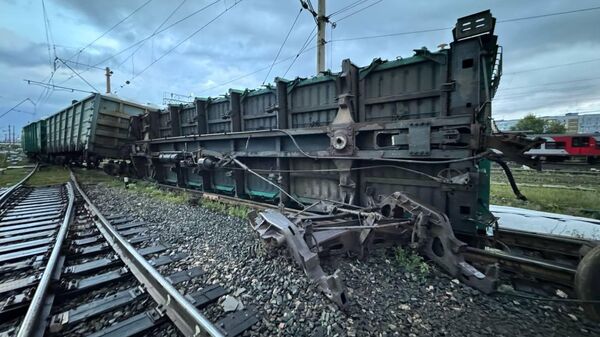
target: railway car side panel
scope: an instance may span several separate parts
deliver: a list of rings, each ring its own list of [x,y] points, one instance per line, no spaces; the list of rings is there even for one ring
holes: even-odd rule
[[[206,133],[142,141],[137,144],[139,153],[135,162],[154,167],[158,182],[286,204],[291,207],[314,205],[313,211],[325,211],[328,205],[348,205],[368,207],[397,191],[410,193],[422,202],[446,213],[457,231],[470,234],[482,233],[492,220],[486,206],[489,201],[489,176],[485,158],[486,140],[491,131],[489,125],[490,103],[499,75],[493,75],[498,53],[490,12],[483,12],[463,20],[477,20],[477,34],[464,28],[470,26],[459,20],[450,48],[434,52],[419,48],[413,57],[391,61],[378,60],[360,69],[349,60],[343,60],[341,73],[320,75],[309,79],[276,80],[276,88],[240,92],[232,90],[224,97],[216,99],[197,99],[196,106],[197,116],[206,115]]]

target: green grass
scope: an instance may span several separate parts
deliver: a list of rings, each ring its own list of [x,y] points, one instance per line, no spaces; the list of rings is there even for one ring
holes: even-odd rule
[[[600,189],[600,174],[596,173],[588,172],[575,173],[555,171],[544,171],[540,172],[532,170],[513,170],[512,173],[517,183],[525,183],[535,185],[560,185],[568,187],[580,187],[596,189]],[[502,170],[492,170],[492,181],[509,184]]]
[[[512,173],[520,190],[529,199],[525,201],[518,200],[514,195],[504,172],[498,169],[493,169],[491,177],[491,204],[519,207],[528,209],[595,218],[600,219],[600,174],[587,171],[576,172],[542,171],[514,169]]]
[[[69,170],[61,166],[41,166],[37,172],[32,175],[27,182],[27,185],[32,186],[45,186],[52,185],[63,184],[69,181],[70,177]]]
[[[16,183],[26,176],[31,170],[30,168],[26,169],[15,169],[3,170],[0,174],[0,187],[7,187],[12,185]]]
[[[191,200],[194,199],[192,194],[186,192],[170,191],[151,182],[143,181],[138,180],[130,184],[126,190],[132,193],[138,193],[161,201],[179,204],[184,204],[191,203]],[[125,185],[122,179],[110,176],[99,170],[74,169],[81,183],[92,184],[101,184],[115,188],[125,189]],[[200,199],[199,204],[205,208],[217,212],[240,218],[245,218],[250,209],[242,205],[230,205],[217,201],[206,199]]]
[[[203,199],[201,202],[202,207],[204,207],[210,210],[224,214],[227,214],[231,216],[245,219],[250,211],[249,207],[242,205],[233,205],[227,204],[217,201],[207,199]]]
[[[398,247],[395,252],[396,263],[402,268],[406,271],[414,274],[418,277],[423,277],[427,276],[430,272],[430,267],[424,260],[421,256],[417,254],[413,251],[409,249],[405,249],[401,247]]]
[[[529,209],[588,217],[592,217],[600,219],[600,192],[596,191],[590,191],[572,190],[561,188],[539,187],[529,187],[523,186],[519,187],[521,191],[528,199],[527,201],[517,200],[508,184],[506,185],[492,185],[491,190],[491,204],[519,207]]]

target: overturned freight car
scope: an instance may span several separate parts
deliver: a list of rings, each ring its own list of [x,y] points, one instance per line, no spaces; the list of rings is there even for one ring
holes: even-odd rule
[[[401,241],[409,242],[455,277],[485,292],[491,292],[496,282],[466,262],[462,253],[467,245],[456,236],[472,244],[485,239],[493,229],[495,219],[489,211],[490,162],[498,154],[488,149],[491,132],[491,101],[499,83],[501,72],[501,54],[494,31],[495,20],[488,11],[458,19],[451,47],[433,52],[424,48],[416,50],[412,57],[390,61],[376,59],[369,65],[360,67],[347,60],[342,61],[342,72],[322,74],[308,79],[276,79],[275,85],[258,90],[231,90],[220,98],[198,98],[191,104],[170,106],[164,111],[133,118],[137,141],[132,152],[132,160],[138,175],[166,184],[277,204],[303,210],[293,220],[276,211],[250,215],[251,224],[264,240],[277,244],[286,243],[296,261],[333,301],[344,307],[347,300],[343,285],[337,274],[325,275],[318,261],[318,255],[336,253],[366,254],[372,246]]]
[[[71,105],[45,119],[29,124],[23,128],[23,145],[25,153],[29,156],[54,162],[85,163],[91,166],[97,166],[100,160],[107,158],[128,158],[128,151],[134,138],[130,136],[130,116],[142,115],[156,109],[151,107],[127,101],[111,95],[93,94],[80,101],[73,101]]]
[[[255,198],[298,207],[322,200],[364,207],[370,206],[382,196],[401,190],[410,193],[447,214],[456,231],[472,234],[483,232],[491,220],[488,210],[489,178],[486,137],[490,134],[491,99],[499,81],[500,55],[493,32],[494,20],[488,12],[477,17],[485,23],[482,27],[468,31],[456,28],[450,48],[434,52],[419,48],[412,57],[390,61],[375,59],[370,65],[359,67],[345,59],[340,73],[329,73],[306,79],[287,80],[278,78],[275,85],[259,90],[231,90],[222,98],[198,98],[192,104],[171,106],[163,112],[151,112],[142,118],[134,161],[140,175],[150,176],[159,182],[249,198]],[[240,167],[232,158],[244,165]]]

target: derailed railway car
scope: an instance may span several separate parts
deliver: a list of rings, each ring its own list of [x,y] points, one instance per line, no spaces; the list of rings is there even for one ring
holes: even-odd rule
[[[480,30],[482,35],[473,35],[457,30],[451,48],[433,52],[423,49],[416,50],[413,57],[391,61],[375,60],[368,66],[358,67],[349,60],[343,61],[342,72],[295,80],[276,79],[276,86],[258,90],[230,90],[225,96],[217,98],[199,98],[192,104],[171,107],[163,112],[152,112],[144,117],[134,160],[140,174],[152,177],[161,182],[208,191],[222,192],[246,198],[255,198],[293,206],[310,204],[323,199],[366,207],[383,195],[399,190],[407,191],[448,214],[457,230],[472,233],[483,231],[490,218],[487,209],[489,189],[487,163],[481,154],[487,150],[486,137],[490,132],[491,98],[498,82],[499,54],[491,16],[487,16],[487,30]],[[212,152],[238,160],[259,176],[237,165],[216,164],[228,160],[216,158]],[[285,194],[263,179],[278,182]]]
[[[458,19],[449,48],[433,52],[424,48],[416,50],[412,57],[390,61],[376,59],[369,65],[360,68],[348,60],[342,61],[342,72],[322,74],[312,78],[289,80],[278,78],[273,86],[257,90],[231,90],[220,98],[198,98],[191,104],[171,106],[162,112],[154,111],[132,118],[136,140],[131,156],[137,175],[164,184],[279,205],[279,211],[253,212],[249,217],[251,225],[266,242],[275,245],[286,244],[295,260],[331,300],[343,307],[347,301],[345,289],[337,273],[326,275],[320,265],[319,256],[336,253],[363,256],[373,247],[401,242],[415,248],[456,278],[486,293],[494,291],[498,280],[498,268],[528,285],[533,280],[551,288],[558,288],[584,299],[600,299],[600,290],[593,286],[600,269],[600,249],[597,244],[583,240],[563,240],[498,229],[495,217],[489,212],[490,162],[519,158],[533,145],[510,135],[492,135],[491,118],[492,100],[501,76],[502,60],[494,29],[495,21],[489,10]],[[501,248],[509,245],[525,255],[516,257],[513,250],[498,254],[484,247]],[[589,314],[600,319],[600,306],[590,303]],[[285,213],[284,206],[300,211]],[[558,244],[565,249],[559,252],[554,247]]]
[[[41,158],[53,162],[63,162],[80,164],[85,163],[89,166],[97,166],[100,160],[109,158],[116,159],[128,159],[128,151],[134,139],[130,134],[130,117],[156,110],[151,107],[127,101],[111,95],[93,94],[80,101],[73,101],[71,105],[43,120],[26,125],[23,130],[25,151],[29,156]]]
[[[25,154],[33,158],[40,159],[40,155],[45,154],[46,152],[46,141],[47,143],[46,134],[46,120],[41,120],[36,122],[31,123],[24,127],[21,134],[21,142],[22,148]]]

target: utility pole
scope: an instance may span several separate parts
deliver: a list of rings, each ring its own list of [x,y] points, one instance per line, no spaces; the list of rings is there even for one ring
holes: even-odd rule
[[[327,19],[325,15],[326,11],[326,0],[318,0],[317,25],[318,32],[317,37],[317,73],[319,74],[325,72],[325,34]]]
[[[106,93],[109,94],[111,93],[111,87],[110,78],[113,72],[111,71],[109,67],[106,67],[105,71],[106,81]]]
[[[301,6],[312,14],[317,25],[317,40],[316,38],[317,46],[317,74],[322,74],[325,70],[325,35],[326,25],[329,20],[326,14],[326,0],[318,0],[318,7],[316,12],[312,5],[310,0],[300,0]]]

